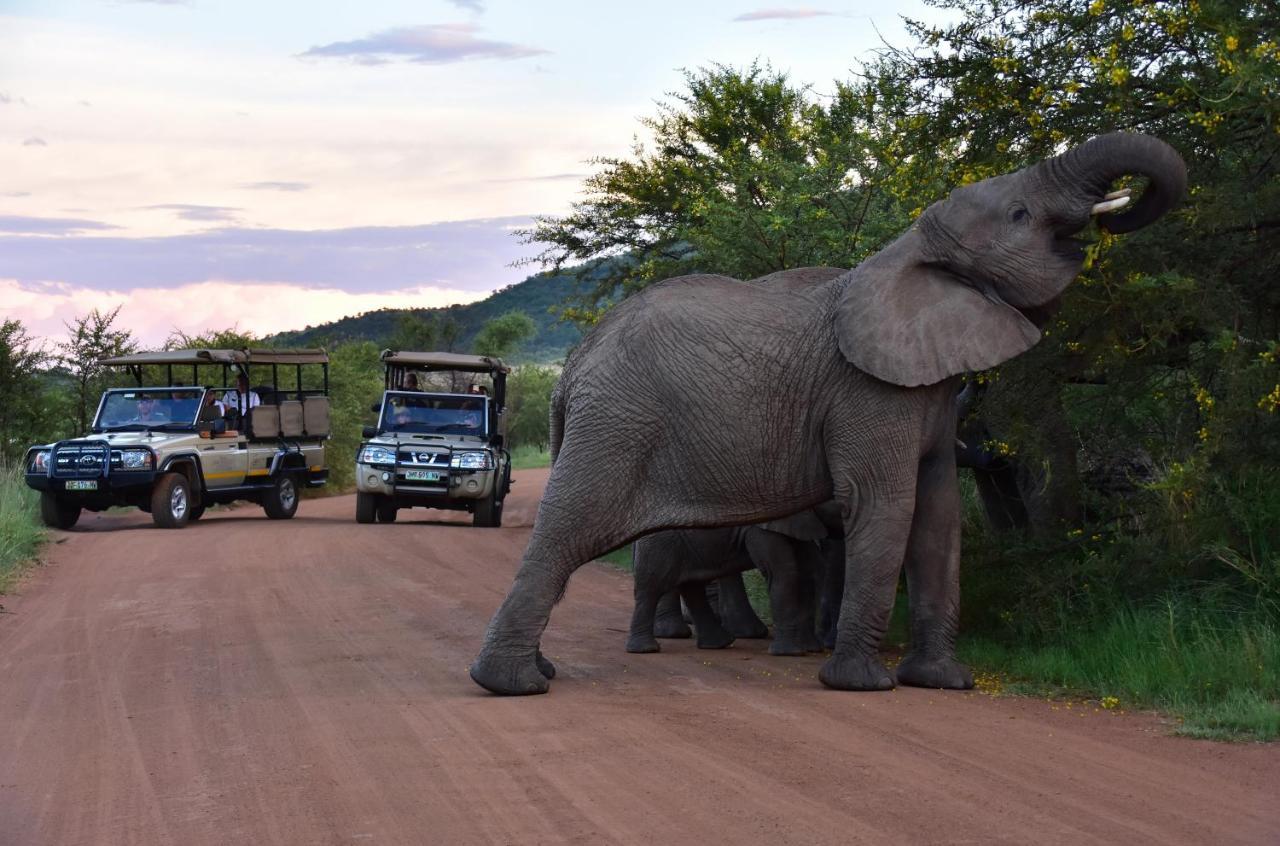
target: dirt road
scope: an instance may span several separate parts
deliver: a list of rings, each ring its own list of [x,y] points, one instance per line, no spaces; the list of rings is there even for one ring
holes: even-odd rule
[[[561,671],[549,696],[503,700],[484,693],[465,674],[488,620],[511,582],[546,472],[524,472],[508,505],[507,528],[481,531],[418,511],[396,525],[356,525],[350,497],[305,502],[293,522],[268,521],[252,506],[213,514],[183,531],[154,530],[145,515],[87,516],[77,531],[57,534],[48,559],[0,613],[0,844],[99,844],[826,843],[1274,843],[1280,840],[1280,748],[1220,745],[1166,737],[1154,719],[1036,701],[914,690],[862,695],[825,691],[814,679],[820,658],[770,658],[761,642],[740,642],[724,652],[697,651],[689,641],[665,642],[662,655],[631,656],[622,651],[630,604],[629,577],[598,564],[579,571],[543,642]]]

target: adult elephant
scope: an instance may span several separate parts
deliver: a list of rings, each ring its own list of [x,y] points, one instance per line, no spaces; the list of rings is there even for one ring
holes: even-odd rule
[[[1058,298],[1083,267],[1084,251],[1074,236],[1097,214],[1102,227],[1118,234],[1148,225],[1172,207],[1185,190],[1185,166],[1171,146],[1148,136],[1115,132],[1025,169],[965,186],[928,208],[905,234],[860,266],[820,284],[794,287],[750,285],[722,276],[681,277],[657,284],[618,305],[590,332],[567,363],[552,401],[553,466],[523,562],[470,670],[473,680],[495,694],[545,693],[556,670],[539,652],[540,638],[571,574],[582,564],[637,537],[666,528],[741,525],[786,516],[835,497],[842,506],[846,540],[846,580],[834,653],[818,673],[824,685],[851,690],[889,690],[896,681],[877,656],[904,563],[908,582],[911,648],[897,669],[897,683],[942,688],[970,688],[973,676],[954,656],[959,600],[959,501],[954,452],[958,374],[995,366],[1034,346]],[[1108,193],[1113,180],[1132,173],[1151,180],[1134,208],[1116,213],[1128,198]],[[700,374],[698,390],[689,391],[688,373]]]
[[[812,512],[807,511],[765,524],[707,529],[677,529],[653,533],[637,540],[634,547],[635,608],[626,647],[629,653],[659,652],[653,624],[661,597],[678,588],[693,618],[699,648],[723,648],[734,642],[734,633],[709,604],[706,589],[707,582],[758,567],[767,577],[775,633],[769,651],[775,655],[800,655],[823,648],[816,635],[815,618],[816,586],[821,568],[821,553],[816,542],[826,537],[826,529]]]

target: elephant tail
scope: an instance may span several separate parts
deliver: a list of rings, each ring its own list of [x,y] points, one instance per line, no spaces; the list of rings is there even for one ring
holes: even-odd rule
[[[557,383],[552,395],[550,405],[549,445],[552,464],[554,464],[563,440],[566,398],[564,388],[565,380],[563,376]]]

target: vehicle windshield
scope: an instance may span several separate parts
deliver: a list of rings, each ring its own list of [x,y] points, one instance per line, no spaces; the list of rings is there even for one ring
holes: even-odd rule
[[[449,434],[483,436],[487,433],[487,409],[488,397],[482,395],[434,394],[411,392],[387,392],[384,396],[380,429],[385,432],[404,432],[418,434]]]
[[[200,387],[171,387],[167,388],[147,388],[111,390],[104,394],[93,429],[100,431],[125,430],[147,430],[155,428],[193,428],[203,399],[204,389]]]

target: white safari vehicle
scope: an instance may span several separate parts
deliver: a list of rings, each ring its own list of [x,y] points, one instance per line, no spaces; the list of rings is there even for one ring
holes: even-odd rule
[[[357,458],[356,520],[361,523],[393,522],[400,508],[423,507],[471,511],[474,526],[495,527],[501,526],[503,503],[512,483],[510,457],[504,446],[505,379],[509,369],[497,358],[440,352],[403,352],[387,350],[381,354],[385,372],[383,400],[372,408],[379,416],[377,425],[365,427]],[[441,373],[451,373],[449,390],[418,390],[415,385]],[[465,374],[470,384],[459,385],[458,374]]]
[[[227,350],[195,349],[143,353],[102,360],[101,364],[127,370],[137,387],[107,390],[102,396],[90,432],[82,437],[29,448],[25,458],[26,483],[41,492],[41,516],[46,525],[64,529],[74,526],[83,510],[100,511],[113,506],[135,506],[150,512],[157,527],[177,528],[200,518],[208,505],[243,500],[259,503],[271,519],[289,519],[297,509],[300,489],[326,483],[325,442],[329,436],[328,357],[323,350]],[[246,375],[253,397],[236,398],[236,377]],[[204,380],[216,376],[222,387],[211,387]]]

